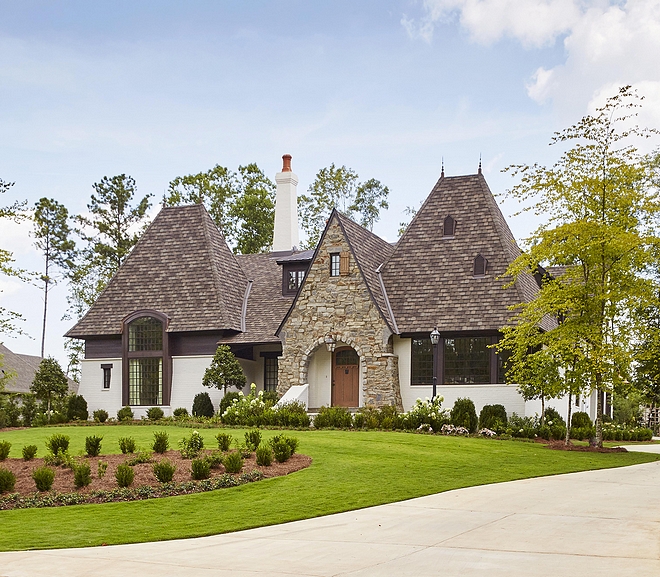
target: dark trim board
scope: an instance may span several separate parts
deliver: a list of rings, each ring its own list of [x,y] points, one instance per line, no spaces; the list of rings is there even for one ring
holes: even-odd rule
[[[85,359],[122,358],[122,338],[120,334],[116,336],[111,338],[107,337],[96,339],[87,338],[85,341]]]

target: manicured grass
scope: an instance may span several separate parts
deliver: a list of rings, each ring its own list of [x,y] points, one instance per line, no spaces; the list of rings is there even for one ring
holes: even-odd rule
[[[215,492],[135,502],[5,511],[0,513],[0,550],[73,547],[151,541],[208,535],[285,522],[402,500],[462,487],[539,476],[643,463],[657,460],[660,456],[641,453],[618,453],[608,454],[553,451],[535,443],[460,438],[384,432],[312,431],[292,431],[300,441],[299,451],[313,457],[312,467],[291,475]],[[0,433],[0,439],[12,442],[11,456],[19,457],[24,444],[37,444],[40,457],[45,453],[44,440],[54,432],[70,435],[72,454],[82,452],[86,435],[103,435],[102,453],[119,452],[117,438],[132,435],[142,449],[149,446],[155,430],[168,430],[173,448],[181,438],[191,432],[188,428],[149,426],[129,426],[42,428]],[[201,430],[207,446],[215,446],[216,429]],[[242,439],[244,430],[226,429],[236,438]],[[263,431],[264,438],[275,435],[277,431]]]

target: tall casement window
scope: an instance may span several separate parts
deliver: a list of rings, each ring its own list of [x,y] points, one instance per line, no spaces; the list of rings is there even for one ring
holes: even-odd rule
[[[330,276],[340,276],[340,263],[341,261],[339,253],[330,253]]]
[[[455,233],[456,223],[455,219],[449,215],[444,219],[443,226],[443,237],[454,237]]]
[[[269,355],[264,357],[264,391],[276,391],[278,383],[278,357],[274,355]]]
[[[169,404],[170,361],[168,351],[166,327],[167,320],[165,316],[153,311],[143,311],[132,315],[125,320],[123,340],[124,347],[123,380],[123,403],[136,406],[148,406]]]
[[[433,352],[430,338],[412,338],[411,365],[411,385],[431,385],[433,382]]]
[[[111,384],[111,375],[113,364],[101,364],[101,368],[103,372],[103,389],[109,389]]]
[[[490,337],[464,337],[460,338],[444,338],[444,384],[476,384],[491,383],[491,351],[488,347],[492,340]]]

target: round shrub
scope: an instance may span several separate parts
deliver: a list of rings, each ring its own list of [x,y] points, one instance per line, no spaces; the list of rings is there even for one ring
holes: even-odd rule
[[[46,440],[46,446],[50,453],[54,455],[61,453],[66,453],[68,450],[70,442],[70,438],[68,436],[61,434],[54,434]]]
[[[218,450],[213,451],[205,457],[209,464],[211,468],[215,469],[221,467],[224,456],[222,452]]]
[[[91,468],[88,463],[79,463],[74,469],[74,484],[76,488],[81,488],[90,485],[92,481]]]
[[[223,460],[223,464],[227,473],[238,473],[242,470],[243,464],[243,459],[239,451],[234,451],[236,452],[231,452],[226,455]]]
[[[67,411],[68,420],[71,421],[77,420],[78,421],[86,421],[88,418],[88,409],[87,402],[82,395],[72,395],[69,399]]]
[[[455,402],[450,414],[451,425],[464,427],[472,433],[476,432],[478,424],[478,420],[474,404],[472,400],[468,398],[458,398]]]
[[[107,411],[103,409],[98,409],[93,412],[93,418],[95,422],[102,423],[106,422],[109,416]]]
[[[202,436],[198,431],[194,430],[189,437],[185,437],[179,441],[180,453],[183,458],[191,459],[195,459],[204,446],[204,441]]]
[[[174,417],[177,418],[187,416],[189,414],[187,409],[183,407],[179,407],[179,408],[174,409],[173,414]]]
[[[154,434],[154,441],[152,447],[153,451],[157,453],[162,454],[168,450],[169,446],[169,437],[167,431],[155,431]]]
[[[226,433],[221,433],[216,434],[216,438],[218,442],[218,447],[221,451],[225,452],[229,451],[233,437]]]
[[[24,461],[28,461],[32,460],[36,456],[38,449],[36,445],[27,445],[22,448],[22,453],[23,459]]]
[[[272,462],[273,457],[272,450],[268,445],[260,445],[256,450],[256,461],[257,465],[264,466],[270,466]]]
[[[199,458],[191,460],[191,478],[194,480],[199,480],[208,479],[210,475],[210,463],[207,459],[203,458]]]
[[[133,483],[134,477],[134,471],[129,465],[125,464],[120,464],[117,468],[115,474],[115,478],[117,482],[118,486],[123,488],[128,487]]]
[[[101,444],[103,437],[94,435],[86,437],[85,444],[86,452],[87,456],[91,457],[95,457],[99,455],[101,448]]]
[[[117,419],[120,421],[126,421],[133,420],[134,416],[134,414],[132,410],[129,406],[125,406],[117,411]]]
[[[593,424],[590,417],[586,412],[577,412],[573,414],[571,420],[571,428],[591,427]]]
[[[494,405],[485,405],[482,409],[479,416],[479,428],[481,429],[485,428],[496,431],[499,429],[505,429],[508,423],[507,415],[505,407],[499,403]]]
[[[277,462],[282,463],[287,461],[291,457],[292,453],[291,447],[284,439],[279,439],[271,444],[272,450],[275,458]]]
[[[10,471],[4,467],[0,467],[0,493],[11,492],[14,490],[16,479],[15,475]]]
[[[41,467],[37,468],[33,471],[32,476],[36,487],[38,491],[43,492],[50,490],[54,481],[55,473],[54,469],[46,466]]]
[[[153,463],[152,468],[153,472],[157,480],[162,483],[171,482],[173,478],[174,474],[176,470],[176,466],[166,459],[164,459],[159,462]]]
[[[152,421],[156,421],[161,419],[164,417],[164,413],[162,409],[159,407],[150,407],[147,411],[147,418]]]
[[[4,461],[9,455],[11,447],[11,443],[7,441],[0,441],[0,461]]]
[[[136,443],[134,438],[130,437],[123,437],[118,439],[119,448],[123,454],[135,453],[136,448]]]
[[[566,422],[556,409],[552,407],[546,407],[544,413],[544,421],[548,426],[559,425],[566,426]]]
[[[193,402],[192,413],[194,416],[213,417],[214,413],[213,405],[209,395],[207,392],[201,392],[196,395]]]

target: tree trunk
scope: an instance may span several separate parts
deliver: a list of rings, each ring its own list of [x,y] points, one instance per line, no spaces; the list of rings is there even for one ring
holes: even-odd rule
[[[571,420],[572,412],[572,394],[569,389],[568,400],[568,406],[567,417],[566,430],[565,445],[569,445],[570,443]]]
[[[44,287],[44,305],[43,318],[42,329],[41,352],[41,357],[44,358],[45,344],[46,323],[47,319],[47,303],[48,299],[49,271],[49,241],[50,240],[46,239],[46,253],[45,264]]]
[[[545,398],[543,394],[542,394],[540,398],[541,399],[542,409],[540,422],[542,427],[544,425],[545,413]]]
[[[51,417],[51,399],[50,395],[48,395],[47,400],[47,408],[48,422],[50,425]]]
[[[603,443],[602,418],[603,412],[603,408],[602,389],[600,385],[601,379],[599,374],[597,377],[597,382],[600,384],[597,388],[597,404],[596,427],[596,445],[602,449]]]

